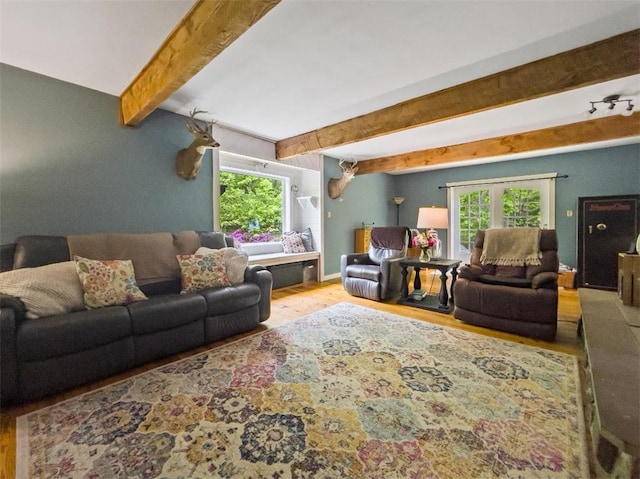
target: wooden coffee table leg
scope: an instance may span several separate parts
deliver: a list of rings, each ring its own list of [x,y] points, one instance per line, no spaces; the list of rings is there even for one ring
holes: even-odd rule
[[[409,281],[407,267],[403,265],[401,265],[402,284],[401,285],[401,298],[405,298],[408,297],[408,279]]]
[[[414,289],[416,290],[420,290],[421,288],[420,269],[420,268],[421,267],[417,266],[415,267],[414,268],[415,274],[414,285]]]
[[[452,270],[452,281],[450,287],[450,300],[451,305],[455,304],[454,297],[454,286],[457,278],[458,272],[457,267],[453,267]]]
[[[442,268],[444,269],[440,269],[441,277],[440,275],[441,285],[439,295],[439,299],[440,303],[439,307],[444,309],[448,307],[448,303],[449,297],[446,286],[447,279],[446,272],[446,268]]]

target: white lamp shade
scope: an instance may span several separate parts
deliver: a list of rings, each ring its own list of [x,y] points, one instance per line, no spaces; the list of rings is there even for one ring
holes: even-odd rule
[[[418,213],[417,228],[446,229],[448,228],[448,212],[447,208],[441,207],[420,207]]]

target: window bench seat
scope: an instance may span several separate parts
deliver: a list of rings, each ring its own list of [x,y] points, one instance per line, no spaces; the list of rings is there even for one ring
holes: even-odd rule
[[[241,244],[241,249],[249,254],[249,264],[254,265],[262,265],[272,272],[274,289],[304,282],[318,281],[320,252],[316,251],[310,251],[302,253],[284,253],[281,242],[271,242],[267,243],[245,243]]]
[[[275,253],[265,254],[249,255],[249,264],[259,264],[265,266],[269,266],[292,263],[304,261],[315,260],[317,261],[320,257],[320,253],[316,251],[300,253]]]

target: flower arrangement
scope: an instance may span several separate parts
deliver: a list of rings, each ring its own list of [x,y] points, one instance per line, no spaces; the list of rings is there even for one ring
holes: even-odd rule
[[[433,233],[429,234],[425,232],[426,233],[421,233],[415,236],[412,241],[412,245],[415,247],[426,248],[430,248],[436,245],[437,237]]]
[[[432,231],[418,234],[412,240],[412,246],[421,248],[420,261],[429,261],[433,257],[440,257],[440,248],[437,233]]]

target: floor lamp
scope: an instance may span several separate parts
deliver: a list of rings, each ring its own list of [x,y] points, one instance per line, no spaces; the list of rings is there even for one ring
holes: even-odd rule
[[[400,205],[404,202],[405,198],[401,196],[395,196],[394,195],[393,200],[396,205],[397,211],[397,226],[399,226],[399,213]]]

